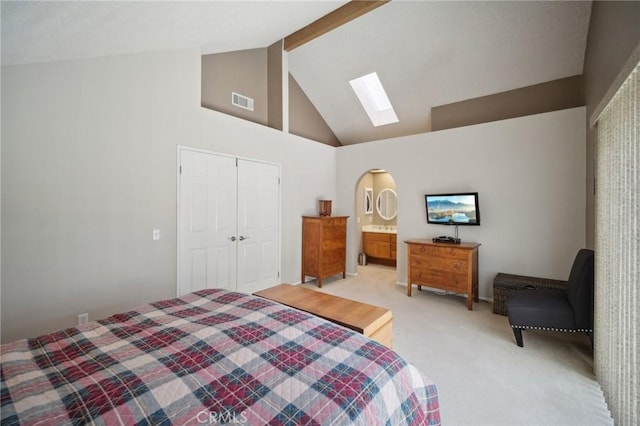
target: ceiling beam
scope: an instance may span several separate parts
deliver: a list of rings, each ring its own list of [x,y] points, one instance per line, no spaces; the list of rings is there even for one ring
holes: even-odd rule
[[[340,26],[381,6],[389,2],[391,0],[376,0],[372,1],[356,0],[352,0],[308,25],[293,33],[284,38],[284,50],[288,52]]]

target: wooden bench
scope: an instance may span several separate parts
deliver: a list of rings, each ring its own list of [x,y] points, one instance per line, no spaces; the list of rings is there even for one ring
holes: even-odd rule
[[[391,311],[387,309],[324,293],[289,284],[281,284],[255,293],[254,295],[261,297],[307,312],[358,332],[390,348],[392,347],[392,323],[393,319]]]

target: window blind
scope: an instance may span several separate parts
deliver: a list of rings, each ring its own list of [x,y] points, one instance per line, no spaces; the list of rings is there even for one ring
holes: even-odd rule
[[[596,171],[595,290],[595,325],[594,364],[596,373],[616,425],[640,425],[640,325],[640,163],[640,64],[637,64],[597,119]]]

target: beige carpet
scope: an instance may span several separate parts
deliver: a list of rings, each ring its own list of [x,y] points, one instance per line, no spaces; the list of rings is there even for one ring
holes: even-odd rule
[[[421,370],[437,384],[440,396],[441,419],[445,425],[613,425],[600,388],[593,373],[593,361],[587,336],[582,334],[523,331],[524,348],[519,348],[516,344],[506,316],[492,314],[490,302],[474,303],[474,311],[467,311],[464,297],[437,294],[433,291],[418,291],[415,286],[412,298],[406,297],[406,286],[396,285],[396,270],[392,268],[370,264],[366,266],[359,266],[358,275],[343,280],[340,276],[324,280],[322,291],[391,309],[394,315],[393,334],[393,348]],[[318,290],[314,280],[302,285]]]

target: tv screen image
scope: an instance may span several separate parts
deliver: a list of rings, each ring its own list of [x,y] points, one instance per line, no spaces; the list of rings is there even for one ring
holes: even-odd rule
[[[425,200],[427,216],[427,222],[431,224],[458,225],[480,225],[480,215],[478,199],[478,192],[471,192],[469,193],[431,194],[425,195]]]

